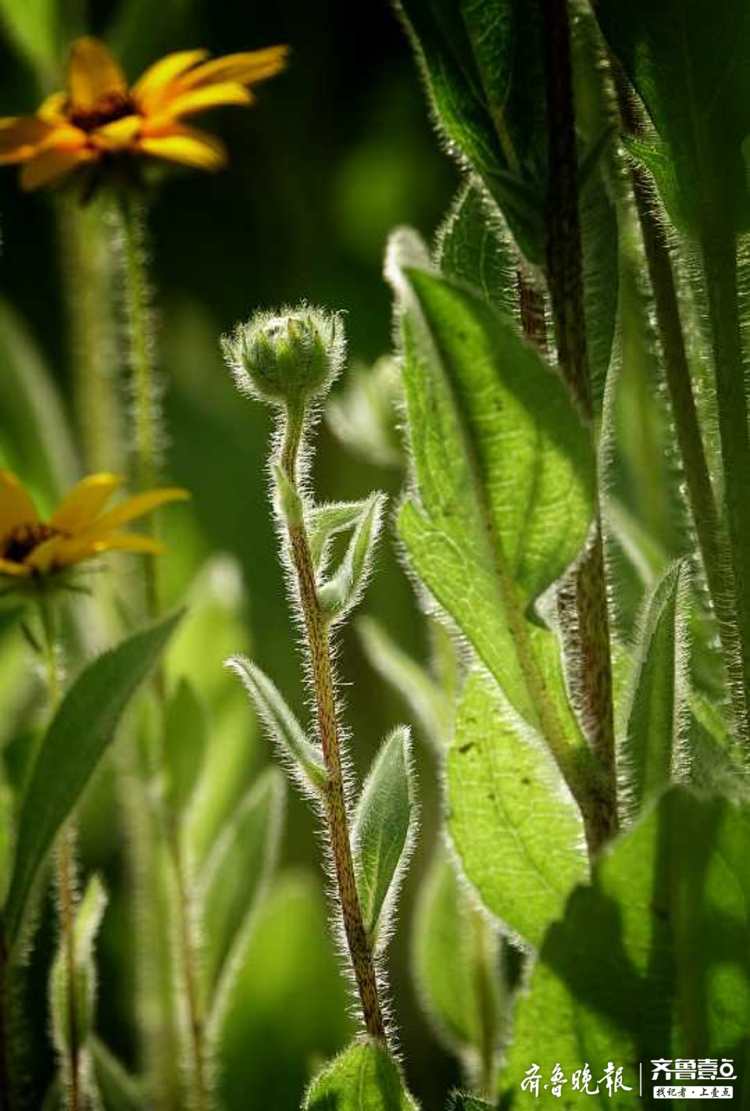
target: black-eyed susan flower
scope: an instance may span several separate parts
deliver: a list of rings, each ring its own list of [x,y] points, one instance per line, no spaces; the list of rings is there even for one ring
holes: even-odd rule
[[[250,105],[254,100],[249,88],[277,74],[284,66],[286,50],[282,45],[208,60],[208,52],[200,49],[169,54],[151,66],[132,87],[107,47],[95,38],[83,37],[73,43],[69,59],[66,90],[50,94],[34,116],[0,118],[0,164],[22,163],[21,184],[27,191],[55,183],[76,169],[121,155],[152,157],[211,171],[224,167],[227,157],[223,144],[216,137],[183,123],[183,119],[212,108],[228,105]]]
[[[187,491],[174,487],[157,488],[134,495],[107,509],[107,504],[122,481],[118,476],[106,473],[89,475],[74,486],[47,520],[40,518],[30,494],[10,471],[0,470],[0,576],[16,580],[45,577],[113,550],[152,554],[160,554],[164,547],[151,536],[125,530],[123,526],[166,503],[187,498]]]

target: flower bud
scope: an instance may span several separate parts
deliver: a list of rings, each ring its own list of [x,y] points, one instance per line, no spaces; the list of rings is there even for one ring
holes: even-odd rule
[[[340,314],[302,305],[294,309],[285,307],[278,312],[259,312],[248,322],[237,326],[233,334],[222,339],[222,349],[239,390],[276,404],[299,403],[326,392],[341,368],[345,352],[345,340]]]

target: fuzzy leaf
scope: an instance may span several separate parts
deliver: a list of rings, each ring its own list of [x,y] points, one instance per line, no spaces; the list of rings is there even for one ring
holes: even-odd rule
[[[76,1044],[72,1045],[69,1019],[71,986],[68,975],[65,939],[61,939],[50,973],[50,1006],[53,1040],[62,1058],[69,1056],[72,1050],[78,1052],[86,1045],[93,1025],[96,990],[96,972],[93,955],[94,942],[107,904],[107,896],[99,877],[95,875],[90,880],[76,913],[73,929],[76,978],[71,989],[74,993],[76,1023],[75,1030]]]
[[[441,272],[447,277],[470,286],[479,291],[487,302],[510,316],[515,313],[517,304],[516,249],[502,220],[483,191],[473,183],[463,187],[438,235],[437,258]]]
[[[451,1100],[448,1106],[448,1111],[492,1111],[493,1105],[474,1096],[458,1092],[452,1095]]]
[[[644,614],[626,720],[626,731],[623,764],[627,776],[633,811],[637,812],[649,798],[669,784],[688,721],[688,693],[686,626],[687,569],[678,563],[669,569],[654,588]]]
[[[639,1107],[637,1062],[662,1057],[681,1046],[710,1046],[711,1057],[744,1060],[750,1017],[750,963],[747,940],[750,929],[750,861],[746,850],[750,833],[750,810],[719,798],[706,798],[680,787],[671,789],[632,830],[619,839],[595,864],[592,886],[577,888],[569,900],[564,919],[550,927],[526,989],[519,997],[507,1067],[501,1080],[506,1097],[518,1098],[520,1081],[533,1061],[546,1077],[558,1062],[567,1077],[589,1061],[596,1084],[609,1060],[624,1066],[623,1081],[634,1090],[613,1095],[612,1105]],[[739,1067],[734,1096],[737,1106],[745,1106],[749,1080]],[[534,1105],[550,1109],[562,1102],[544,1091]],[[604,1085],[595,1106],[610,1106]],[[563,1098],[574,1095],[567,1086]]]
[[[385,500],[385,495],[376,492],[368,500],[360,516],[343,560],[332,576],[319,587],[318,594],[321,607],[329,617],[339,620],[355,606],[360,599],[369,576],[376,542],[378,537]]]
[[[535,734],[512,717],[500,696],[480,674],[468,678],[458,710],[455,733],[447,760],[448,828],[466,874],[486,906],[506,928],[538,947],[550,922],[561,915],[568,894],[576,883],[585,881],[588,872],[580,817],[561,781],[558,770]]]
[[[582,547],[589,525],[593,494],[593,460],[590,442],[559,380],[517,335],[513,324],[468,291],[429,272],[415,240],[402,232],[391,247],[388,268],[402,311],[404,381],[418,502],[414,496],[403,504],[397,523],[413,567],[434,598],[458,625],[517,712],[537,729],[540,724],[540,702],[546,701],[573,745],[583,744],[567,701],[556,638],[549,630],[526,623],[538,594],[559,576]],[[533,666],[519,654],[517,632],[528,638],[535,658]],[[532,672],[544,675],[544,684],[537,683]]]
[[[538,19],[521,0],[401,0],[401,7],[425,79],[437,122],[454,152],[470,164],[505,215],[521,250],[531,261],[540,262],[544,254],[543,218],[546,142]]]
[[[496,1038],[499,1032],[499,1017],[504,991],[499,965],[498,936],[484,913],[474,906],[464,884],[459,881],[455,864],[443,848],[436,852],[429,871],[422,884],[413,923],[412,946],[412,965],[419,996],[439,1039],[451,1050],[466,1059],[483,1042],[482,1025],[490,1009],[492,1013],[490,1020]],[[495,974],[489,981],[489,999],[484,993],[484,967],[493,969]]]
[[[180,814],[189,803],[200,775],[207,746],[208,726],[205,707],[191,683],[182,677],[170,698],[167,707],[164,742],[166,782],[165,793],[171,813]]]
[[[94,1036],[91,1040],[91,1049],[97,1086],[103,1098],[107,1111],[140,1111],[144,1105],[144,1093],[139,1082],[129,1074],[104,1043]]]
[[[393,360],[389,357],[382,357],[370,368],[356,367],[348,374],[346,386],[330,399],[326,407],[326,419],[331,430],[346,448],[373,465],[387,467],[400,467],[403,461],[400,440],[396,426],[396,405],[400,396],[400,376]]]
[[[253,910],[275,864],[280,842],[284,803],[284,782],[277,769],[269,768],[245,797],[222,832],[206,864],[200,883],[200,900],[203,934],[206,940],[204,948],[204,971],[210,999],[216,990],[225,970],[231,969],[232,957],[244,940]],[[225,985],[221,985],[220,995],[224,994]]]
[[[740,148],[750,129],[750,12],[744,0],[726,0],[718,6],[710,0],[662,0],[657,4],[644,0],[624,4],[617,0],[604,0],[596,5],[597,18],[613,52],[622,63],[641,98],[666,149],[668,161],[675,167],[676,207],[673,203],[670,215],[690,231],[715,228],[717,220],[733,228],[747,224],[750,213],[747,179]],[[670,195],[661,198],[668,204]]]
[[[305,1111],[417,1111],[418,1106],[406,1089],[398,1066],[386,1050],[372,1042],[355,1042],[324,1069],[312,1083],[304,1104]]]
[[[30,894],[57,833],[74,808],[105,751],[113,739],[121,716],[130,699],[157,661],[182,615],[180,611],[132,635],[88,664],[68,690],[41,744],[20,811],[15,862],[3,919],[10,946],[17,944]]]
[[[377,949],[386,943],[389,917],[395,904],[402,875],[408,861],[415,833],[416,813],[415,788],[411,763],[410,739],[407,728],[399,727],[384,741],[373,763],[357,804],[352,831],[352,843],[359,895],[366,931]]]
[[[329,541],[337,534],[354,529],[362,517],[369,504],[368,499],[359,501],[332,503],[317,505],[309,512],[307,520],[308,538],[313,562],[317,571],[323,562]]]
[[[227,662],[227,666],[240,678],[248,693],[271,738],[278,748],[285,763],[290,766],[293,776],[304,790],[318,793],[325,785],[326,773],[321,748],[307,739],[301,726],[274,684],[258,667],[245,657],[233,656]]]

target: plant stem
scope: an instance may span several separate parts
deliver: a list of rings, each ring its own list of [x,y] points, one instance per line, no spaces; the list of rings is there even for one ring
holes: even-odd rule
[[[304,521],[287,520],[287,533],[290,557],[294,569],[305,628],[311,676],[317,714],[317,726],[327,773],[325,792],[325,814],[343,924],[359,996],[365,1028],[373,1038],[385,1042],[386,1035],[372,950],[363,921],[356,883],[349,832],[349,821],[341,755],[340,729],[336,701],[329,628],[320,606],[313,563]],[[287,412],[283,444],[280,451],[280,464],[287,481],[298,494],[298,455],[303,432],[304,413],[290,408]]]
[[[122,465],[122,434],[115,367],[116,359],[112,297],[112,270],[102,223],[112,219],[105,199],[93,200],[85,207],[73,196],[62,194],[57,212],[75,396],[77,419],[87,471],[118,471]]]
[[[742,639],[739,627],[731,562],[726,547],[726,538],[721,529],[693,391],[677,292],[666,233],[654,213],[652,184],[645,169],[634,161],[631,167],[631,181],[654,298],[657,325],[676,435],[681,456],[690,508],[710,597],[717,619],[725,667],[728,675],[735,725],[740,736],[750,742],[750,707],[744,685],[737,681]],[[615,61],[613,73],[619,107],[625,130],[636,136],[642,129],[640,117],[623,73]]]
[[[544,23],[545,70],[549,164],[546,215],[547,242],[546,246],[547,278],[552,302],[559,366],[584,419],[592,424],[592,436],[595,442],[584,308],[582,246],[578,196],[578,166],[575,130],[568,0],[541,0]],[[576,637],[580,660],[582,717],[592,749],[602,769],[609,837],[617,830],[617,792],[610,646],[605,567],[600,510],[597,503],[593,533],[576,571],[575,597],[577,610]]]
[[[127,332],[127,353],[132,411],[133,471],[138,489],[146,489],[154,485],[159,477],[162,436],[161,427],[160,396],[154,354],[154,329],[150,286],[146,266],[146,234],[145,211],[141,203],[128,192],[119,198],[120,262],[125,321]],[[147,612],[154,617],[159,609],[159,592],[156,561],[146,555],[143,560]],[[156,530],[156,515],[151,514],[145,526],[154,534]]]
[[[747,477],[750,473],[750,442],[738,299],[736,238],[718,213],[715,224],[703,237],[702,250],[712,338],[723,473],[726,517],[730,543],[730,556],[736,606],[736,627],[739,640],[739,663],[730,669],[729,680],[735,702],[739,701],[744,711],[741,735],[746,742],[750,741],[747,730],[747,708],[750,703],[750,506],[747,493]]]
[[[56,878],[63,957],[66,972],[67,1034],[68,1056],[64,1067],[67,1081],[65,1088],[68,1111],[81,1111],[84,1105],[81,1072],[80,1024],[77,1009],[77,973],[75,947],[75,921],[77,902],[75,855],[75,835],[72,820],[69,820],[58,836],[55,848]],[[54,716],[61,699],[61,681],[58,654],[57,616],[49,599],[42,596],[40,600],[40,615],[43,634],[43,646],[50,716]]]

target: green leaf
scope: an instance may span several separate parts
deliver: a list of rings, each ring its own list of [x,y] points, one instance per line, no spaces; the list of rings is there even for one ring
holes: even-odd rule
[[[144,1105],[144,1094],[138,1081],[127,1073],[122,1065],[99,1039],[94,1036],[91,1040],[91,1050],[97,1087],[101,1093],[107,1111],[140,1111]]]
[[[541,262],[544,256],[543,211],[546,164],[543,85],[538,18],[519,0],[403,0],[400,4],[426,82],[435,116],[452,152],[470,164],[505,215],[522,252],[532,261]]]
[[[473,1096],[458,1092],[453,1094],[448,1106],[448,1111],[492,1111],[493,1105]]]
[[[490,1022],[492,1041],[497,1041],[500,1030],[500,1016],[505,994],[499,963],[499,938],[484,912],[477,907],[456,874],[456,865],[443,848],[439,846],[421,887],[413,922],[412,941],[412,969],[420,1000],[440,1041],[450,1050],[461,1056],[470,1073],[475,1071],[477,1049],[484,1044],[483,1022]]]
[[[86,666],[67,692],[41,744],[19,815],[16,855],[9,893],[4,912],[4,924],[9,945],[14,948],[18,944],[25,913],[33,887],[57,833],[74,808],[101,758],[113,739],[121,716],[128,702],[158,660],[182,615],[180,611],[130,636]]]
[[[414,568],[435,599],[453,619],[497,681],[513,708],[537,729],[545,717],[544,737],[559,753],[567,742],[579,748],[583,743],[568,704],[555,635],[526,621],[536,597],[560,575],[578,552],[588,531],[593,495],[593,455],[588,435],[580,424],[560,380],[518,336],[513,325],[474,294],[427,271],[423,253],[402,233],[391,246],[388,268],[402,314],[404,379],[418,503],[414,497],[403,504],[397,524]]]
[[[403,239],[394,241],[389,264],[395,287],[405,307],[405,377],[411,440],[420,494],[427,511],[437,519],[455,515],[475,530],[485,516],[510,576],[529,604],[565,571],[584,543],[593,512],[594,464],[589,434],[580,421],[562,381],[518,335],[512,322],[467,290],[411,262],[415,248]],[[465,459],[454,460],[455,477],[442,471],[458,451]],[[460,492],[465,495],[466,509],[456,504]]]
[[[368,499],[359,501],[328,503],[314,506],[309,512],[306,520],[311,556],[317,572],[324,563],[330,540],[337,534],[355,529],[369,505]]]
[[[441,271],[446,277],[470,286],[480,292],[486,301],[511,317],[517,310],[517,252],[503,221],[489,199],[478,186],[470,183],[463,187],[438,235],[437,260]]]
[[[0,458],[4,466],[23,476],[25,484],[49,506],[78,478],[77,459],[64,409],[51,374],[24,323],[7,303],[0,300],[0,410],[3,414],[3,424],[0,433]]]
[[[690,1046],[690,1055],[734,1058],[740,1078],[735,1088],[736,1104],[745,1106],[748,1081],[740,1063],[746,1059],[750,1018],[750,959],[748,955],[750,868],[747,847],[750,831],[750,809],[673,787],[643,819],[598,859],[591,887],[579,887],[572,895],[563,921],[551,926],[527,986],[519,998],[507,1068],[502,1079],[507,1098],[519,1098],[519,1084],[532,1062],[539,1063],[544,1081],[558,1062],[568,1077],[588,1061],[596,1082],[610,1060],[626,1067],[623,1080],[635,1090],[609,1099],[604,1088],[592,1107],[639,1107],[637,1061],[682,1056]],[[562,1102],[544,1091],[534,1105],[551,1108]],[[569,1083],[563,1094],[571,1099]]]
[[[389,921],[394,910],[399,888],[412,848],[415,835],[416,815],[415,785],[412,767],[409,732],[405,727],[399,727],[384,741],[373,763],[357,804],[352,829],[352,844],[359,897],[365,926],[370,939],[376,949],[383,948],[389,935]]]
[[[744,0],[727,0],[718,6],[709,0],[664,0],[659,4],[638,0],[624,5],[617,0],[604,0],[596,6],[597,17],[608,43],[626,70],[642,100],[675,169],[674,182],[678,192],[678,208],[672,207],[671,216],[691,230],[714,225],[717,220],[735,227],[746,223],[750,213],[747,182],[740,146],[750,131],[750,13]]]
[[[643,616],[632,685],[626,711],[623,763],[627,781],[628,800],[635,814],[651,796],[668,785],[678,764],[688,721],[688,698],[686,605],[689,588],[687,568],[682,564],[675,564],[667,570],[652,592]]]
[[[65,938],[61,938],[50,974],[50,1003],[51,1021],[54,1044],[63,1059],[71,1055],[71,1051],[79,1053],[87,1043],[93,1025],[96,993],[96,970],[93,955],[94,942],[107,904],[107,896],[99,877],[95,875],[90,880],[76,913],[73,928],[74,939],[75,981],[72,987],[69,981]],[[70,994],[72,989],[75,997],[75,1045],[71,1045],[70,1013]]]
[[[166,780],[165,795],[171,813],[179,815],[189,804],[199,778],[206,750],[208,737],[208,726],[205,706],[189,680],[181,678],[167,705],[164,739],[165,773]]]
[[[321,607],[330,619],[341,620],[360,600],[370,574],[375,547],[379,532],[386,498],[384,494],[375,493],[370,496],[359,519],[344,557],[337,569],[319,588],[318,595]]]
[[[310,1087],[304,1105],[305,1111],[416,1111],[418,1106],[406,1090],[399,1068],[387,1051],[378,1044],[364,1041],[354,1043],[320,1073]]]
[[[277,769],[269,768],[247,794],[225,827],[206,863],[200,882],[199,904],[201,908],[202,933],[205,939],[203,966],[210,998],[217,997],[221,1003],[228,988],[235,957],[243,946],[255,907],[275,865],[280,842],[284,804],[284,782]]]
[[[559,772],[537,736],[511,715],[502,699],[481,675],[475,674],[468,678],[458,710],[455,733],[447,759],[448,828],[465,872],[487,908],[511,931],[538,947],[550,922],[562,914],[567,896],[576,883],[585,881],[588,873],[581,819],[560,779]]]
[[[367,658],[376,671],[401,694],[419,724],[426,739],[439,754],[444,750],[453,718],[453,707],[450,693],[424,668],[399,647],[389,634],[374,618],[364,617],[357,621],[356,626]]]
[[[316,797],[325,785],[326,771],[320,746],[309,741],[301,726],[272,681],[254,664],[244,656],[233,656],[227,662],[227,667],[239,677],[290,773],[301,788],[308,793],[312,792]]]

